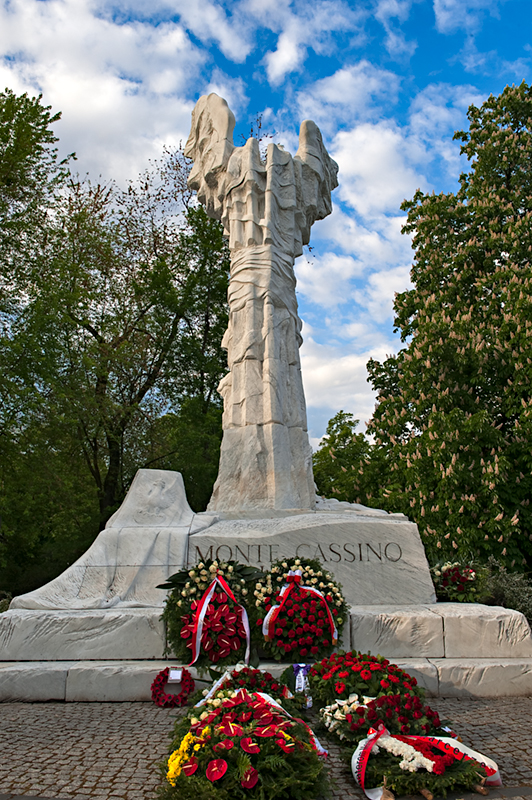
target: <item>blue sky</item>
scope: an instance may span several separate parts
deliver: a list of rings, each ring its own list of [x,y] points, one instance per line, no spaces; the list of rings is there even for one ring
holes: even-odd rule
[[[393,293],[408,288],[411,253],[409,238],[401,235],[401,201],[417,190],[454,191],[463,164],[452,131],[465,127],[468,104],[479,104],[491,93],[497,94],[508,84],[532,81],[532,0],[304,0],[241,0],[236,2],[203,0],[0,0],[0,85],[42,96],[63,118],[56,128],[63,152],[77,151],[79,172],[127,182],[161,154],[164,145],[175,145],[188,136],[191,111],[198,97],[213,90],[225,97],[237,117],[236,144],[260,113],[265,130],[295,153],[300,120],[310,118],[320,124],[327,146],[341,167],[332,216],[313,227],[312,250],[296,263],[300,314],[304,322],[302,358],[311,440],[316,445],[330,417],[342,407],[364,422],[370,418],[375,401],[364,368],[369,357],[381,360],[400,346],[393,330]]]

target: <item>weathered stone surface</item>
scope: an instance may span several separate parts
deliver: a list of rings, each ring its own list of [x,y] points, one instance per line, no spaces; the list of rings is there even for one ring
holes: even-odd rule
[[[393,659],[393,663],[395,663],[409,674],[416,678],[419,685],[426,690],[427,696],[432,697],[439,696],[439,681],[438,670],[431,660],[416,657],[404,659]]]
[[[168,666],[170,662],[166,661],[117,661],[113,662],[81,662],[71,666],[68,673],[65,698],[67,702],[110,702],[143,701],[151,700],[151,684],[159,671]],[[180,692],[180,686],[168,687],[166,691],[170,692]]]
[[[439,680],[439,694],[443,697],[487,697],[532,696],[532,658],[482,659],[455,659],[445,658],[443,659],[431,659],[431,663],[437,668]]]
[[[44,662],[0,663],[0,702],[7,701],[40,702],[54,700],[65,701],[67,675],[70,668],[74,662],[59,661],[57,662]]]
[[[529,625],[525,617],[519,612],[509,609],[479,604],[457,603],[438,603],[433,610],[442,616],[444,629],[445,657],[449,659],[460,658],[532,658],[532,639]]]
[[[0,615],[0,661],[45,661],[121,659],[150,659],[162,657],[164,646],[164,628],[160,618],[160,609],[131,609],[122,610],[48,611],[12,610]]]
[[[84,609],[142,607],[162,607],[167,592],[155,588],[171,574],[181,569],[184,562],[188,534],[195,515],[188,505],[181,475],[177,471],[139,470],[122,505],[109,521],[105,530],[101,532],[85,554],[53,581],[34,591],[14,598],[10,609]]]
[[[387,659],[408,658],[414,655],[421,658],[444,656],[443,624],[441,616],[426,606],[396,606],[367,605],[351,607],[351,639],[353,648],[365,652],[384,655]]]
[[[299,148],[294,158],[279,145],[270,144],[263,162],[257,140],[251,137],[242,148],[233,146],[234,116],[223,99],[214,94],[201,97],[193,110],[191,130],[185,152],[194,162],[188,183],[211,216],[223,222],[231,253],[231,273],[228,296],[231,317],[222,344],[227,349],[229,370],[218,388],[224,399],[223,434],[219,472],[209,510],[276,509],[313,509],[315,495],[300,363],[301,321],[298,315],[293,264],[309,240],[311,224],[331,213],[331,192],[337,185],[337,166],[325,149],[319,129],[311,120],[301,123]]]
[[[426,604],[436,601],[425,555],[416,526],[404,518],[373,512],[358,511],[340,513],[320,512],[269,519],[248,520],[222,520],[201,532],[191,535],[188,551],[188,564],[193,565],[206,558],[213,557],[224,559],[233,558],[268,569],[272,560],[282,557],[294,559],[298,557],[319,558],[342,585],[346,599],[352,605],[367,605],[377,602],[384,604]]]
[[[169,470],[141,469],[137,472],[129,490],[121,506],[107,522],[106,528],[148,528],[189,527],[194,513],[188,503],[181,473]]]

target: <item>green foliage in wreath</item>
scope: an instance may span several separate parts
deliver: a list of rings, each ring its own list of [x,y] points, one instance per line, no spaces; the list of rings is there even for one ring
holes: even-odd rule
[[[326,789],[326,774],[324,761],[313,748],[309,731],[301,722],[291,719],[257,697],[242,690],[238,692],[226,692],[223,700],[216,698],[201,708],[192,710],[185,719],[177,720],[169,763],[163,766],[164,781],[159,791],[159,800],[307,800],[324,793]]]
[[[424,768],[414,772],[408,772],[399,767],[401,758],[381,750],[377,755],[371,755],[368,762],[365,778],[365,785],[369,787],[384,786],[399,796],[420,794],[420,789],[427,789],[436,797],[446,797],[448,791],[459,790],[472,790],[487,775],[477,761],[453,761],[452,765],[447,766],[444,773],[440,775],[428,772]]]
[[[157,587],[170,590],[165,603],[165,607],[161,618],[166,624],[166,654],[172,654],[184,664],[191,662],[192,632],[197,604],[217,574],[224,578],[236,598],[236,604],[218,585],[204,619],[200,654],[195,666],[202,671],[213,666],[220,667],[236,663],[245,657],[246,639],[239,605],[248,606],[249,600],[253,595],[253,585],[264,574],[256,568],[233,561],[224,562],[208,559],[193,567],[182,570],[169,577],[167,581]]]

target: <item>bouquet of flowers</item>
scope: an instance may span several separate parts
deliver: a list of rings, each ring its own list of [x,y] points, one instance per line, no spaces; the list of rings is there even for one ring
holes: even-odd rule
[[[485,570],[480,570],[455,562],[447,562],[442,565],[438,564],[431,568],[432,579],[439,598],[452,601],[467,602],[474,602],[479,600],[480,589],[483,582]]]
[[[326,728],[346,742],[357,743],[368,735],[369,730],[383,724],[392,734],[432,734],[439,733],[445,735],[438,713],[423,703],[419,697],[414,695],[391,695],[383,694],[378,697],[360,697],[353,693],[347,700],[338,699],[333,703],[320,710],[320,716]]]
[[[357,783],[363,787],[367,795],[375,799],[378,795],[378,787],[385,787],[401,795],[421,794],[429,800],[435,795],[446,797],[447,791],[456,788],[474,790],[481,794],[488,794],[485,783],[491,786],[501,786],[501,781],[497,766],[492,760],[449,738],[432,736],[392,735],[383,725],[377,731],[373,730],[369,736],[360,742],[352,757],[352,771]]]
[[[166,624],[167,653],[171,652],[184,663],[194,663],[200,670],[210,665],[222,666],[236,663],[244,658],[249,642],[246,606],[250,588],[263,573],[253,567],[246,566],[234,561],[222,562],[207,560],[190,569],[185,569],[171,576],[160,588],[170,589],[162,616]],[[196,625],[198,615],[200,624]]]
[[[262,631],[264,639],[261,645],[265,651],[279,661],[301,662],[310,659],[318,658],[331,651],[339,638],[348,615],[348,609],[340,587],[317,560],[297,559],[293,562],[283,561],[274,562],[270,572],[255,585],[256,630]]]
[[[231,689],[236,690],[245,689],[251,692],[258,692],[265,693],[280,703],[284,709],[292,713],[298,713],[304,704],[304,698],[300,695],[294,695],[289,688],[281,679],[277,679],[269,672],[241,665],[237,665],[234,669],[225,673],[213,686],[210,690],[203,690],[203,695],[209,697],[221,697],[220,691]]]
[[[192,710],[185,719],[176,723],[174,749],[168,760],[166,772],[166,784],[161,796],[166,800],[222,800],[245,798],[279,798],[288,796],[300,800],[318,796],[325,786],[325,773],[321,746],[308,726],[300,720],[292,719],[280,706],[258,694],[241,689],[237,692],[224,690],[222,697],[209,698],[201,707]],[[183,736],[185,725],[189,729]]]
[[[309,672],[309,679],[312,697],[324,704],[333,702],[336,698],[345,699],[354,694],[363,697],[375,698],[380,695],[406,696],[424,698],[424,690],[417,686],[417,680],[383,657],[351,651],[346,653],[338,652],[313,665]]]

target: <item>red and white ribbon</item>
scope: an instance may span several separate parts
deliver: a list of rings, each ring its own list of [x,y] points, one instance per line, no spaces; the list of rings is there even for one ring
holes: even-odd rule
[[[440,750],[445,753],[453,755],[456,760],[475,760],[483,767],[487,774],[486,785],[490,787],[503,786],[497,764],[491,759],[481,754],[452,738],[427,736],[405,736],[404,739],[411,739],[413,747],[416,740],[421,740]],[[363,790],[369,800],[381,800],[383,792],[383,786],[370,788],[365,786],[365,776],[367,765],[372,749],[382,735],[392,736],[383,725],[377,731],[370,729],[369,736],[360,742],[352,757],[351,763],[352,773],[357,783]]]
[[[291,570],[288,572],[287,581],[282,587],[278,597],[279,603],[271,607],[264,620],[262,630],[267,641],[274,639],[276,622],[294,587],[301,583],[302,570],[297,570]],[[328,604],[323,594],[318,590],[310,586],[302,585],[300,588],[310,594],[318,597],[324,601],[332,636],[332,641],[333,645],[337,643],[338,639],[338,632],[331,612]]]
[[[209,604],[218,585],[228,596],[232,600],[236,603],[241,610],[242,616],[242,622],[246,635],[246,644],[245,663],[248,664],[250,653],[250,629],[248,617],[246,610],[243,605],[239,604],[226,580],[221,575],[217,574],[205,591],[197,606],[192,636],[192,659],[188,666],[193,665],[199,657],[201,648],[201,642],[204,620]]]

